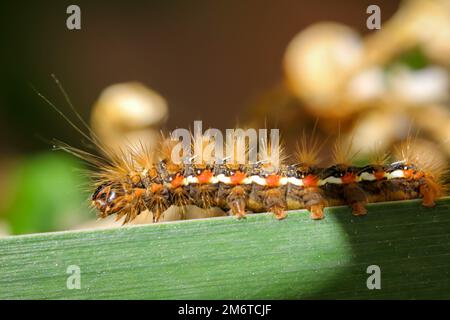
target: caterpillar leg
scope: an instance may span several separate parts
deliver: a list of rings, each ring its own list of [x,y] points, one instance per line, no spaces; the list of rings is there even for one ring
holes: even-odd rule
[[[232,214],[238,219],[245,218],[246,214],[247,193],[246,192],[244,188],[240,186],[239,186],[232,188],[226,199],[227,204],[230,209]]]
[[[185,219],[186,217],[186,207],[191,204],[192,204],[192,200],[190,197],[188,192],[183,188],[176,188],[171,190],[170,203],[174,205],[179,208],[179,211],[180,219]]]
[[[170,206],[170,193],[168,189],[164,187],[160,184],[154,184],[150,187],[149,194],[146,200],[146,206],[153,214],[153,223],[159,222],[159,221],[163,212],[167,210]]]
[[[327,203],[321,192],[319,188],[315,187],[311,188],[306,188],[294,186],[288,186],[288,189],[286,197],[287,204],[289,210],[294,210],[306,208],[311,213],[310,218],[314,220],[319,220],[324,218],[324,214],[323,210]]]
[[[277,220],[281,220],[286,218],[287,216],[287,212],[286,214],[285,208],[281,207],[272,207],[270,210],[270,212],[272,212]]]
[[[352,214],[356,216],[362,216],[367,214],[366,204],[368,203],[362,201],[358,201],[353,203],[349,206],[352,208]]]
[[[310,211],[310,218],[314,220],[319,220],[325,218],[323,210],[326,205],[327,207],[327,202],[321,192],[319,188],[313,187],[315,188],[309,188],[305,189],[305,192],[303,198],[305,203],[305,207]]]
[[[421,184],[419,188],[419,192],[423,199],[422,205],[426,207],[434,207],[435,205],[435,201],[440,195],[440,189],[439,185],[430,179],[425,179],[424,183]]]
[[[218,189],[215,185],[207,184],[198,184],[190,187],[190,194],[191,202],[200,208],[204,209],[208,209],[217,205],[216,196]]]
[[[228,203],[232,214],[238,219],[246,218],[245,207],[245,201],[240,201],[243,199],[237,199]]]
[[[308,210],[310,211],[310,218],[314,220],[320,220],[324,218],[324,211],[323,213],[324,206],[320,204],[316,205],[312,205]]]
[[[356,183],[352,183],[344,186],[343,193],[344,198],[346,203],[350,206],[352,210],[352,214],[356,216],[362,216],[367,214],[366,204],[368,203],[367,197],[363,189]]]
[[[285,188],[272,188],[265,191],[264,207],[269,211],[272,212],[277,219],[281,220],[287,217],[287,213],[285,211],[287,208],[285,193]]]
[[[247,207],[248,209],[254,212],[263,212],[264,210],[264,205],[263,201],[264,195],[264,187],[257,185],[253,185],[251,188],[247,202]]]

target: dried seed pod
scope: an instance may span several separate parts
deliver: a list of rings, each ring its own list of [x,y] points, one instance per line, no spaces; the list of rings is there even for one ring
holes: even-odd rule
[[[116,84],[112,85],[103,90],[93,109],[91,117],[91,125],[94,132],[106,145],[112,149],[122,148],[139,143],[145,143],[149,148],[153,148],[157,142],[159,135],[159,130],[166,120],[168,115],[168,108],[165,99],[157,93],[140,83],[134,82]]]
[[[364,51],[362,39],[355,31],[345,25],[334,23],[319,23],[311,26],[304,30],[294,37],[287,47],[284,58],[284,69],[288,84],[293,94],[304,100],[305,104],[314,112],[327,117],[332,113],[347,113],[350,106],[343,103],[342,98],[343,87],[349,77],[362,62]]]

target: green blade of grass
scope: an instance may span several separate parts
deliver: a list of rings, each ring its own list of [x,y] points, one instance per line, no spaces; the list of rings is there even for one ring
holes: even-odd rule
[[[422,208],[419,200],[382,203],[369,205],[369,214],[364,217],[353,217],[346,207],[327,208],[325,221],[311,221],[306,211],[290,212],[287,219],[278,222],[269,214],[256,214],[239,221],[231,217],[186,221],[110,229],[39,234],[0,239],[0,299],[111,299],[236,299],[359,298],[450,298],[450,198],[443,198],[434,209]],[[366,269],[371,265],[378,265],[381,271],[381,290],[369,290],[366,283],[369,276]],[[80,270],[80,289],[68,289],[66,281],[73,279],[67,272],[69,266],[77,266]]]

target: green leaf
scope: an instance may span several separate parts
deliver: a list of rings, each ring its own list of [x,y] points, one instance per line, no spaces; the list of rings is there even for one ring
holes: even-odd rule
[[[326,209],[326,219],[319,221],[310,220],[306,211],[290,212],[288,219],[279,222],[269,214],[254,214],[243,220],[236,220],[232,217],[185,221],[109,229],[19,236],[0,239],[0,299],[30,298],[35,299],[233,299],[363,298],[450,298],[450,198],[443,198],[431,209],[422,207],[419,200],[371,204],[366,217],[353,217],[345,206]],[[381,268],[381,290],[368,290],[366,283],[368,276],[367,269],[372,264]],[[81,289],[67,289],[66,284],[69,276],[66,272],[70,265],[79,266]]]

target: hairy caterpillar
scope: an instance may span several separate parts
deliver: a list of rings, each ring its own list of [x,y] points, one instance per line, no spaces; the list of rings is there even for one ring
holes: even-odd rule
[[[277,166],[267,161],[249,164],[228,163],[225,159],[222,163],[174,164],[167,155],[154,164],[152,154],[141,148],[135,148],[113,161],[115,165],[104,167],[96,174],[98,179],[97,186],[92,198],[92,203],[103,218],[115,213],[118,218],[125,217],[124,223],[132,220],[144,210],[152,211],[154,222],[158,222],[163,212],[172,205],[182,207],[193,205],[202,208],[220,207],[238,218],[244,217],[247,211],[258,212],[272,212],[277,219],[286,218],[286,210],[309,209],[312,219],[323,219],[325,207],[344,204],[350,206],[354,215],[360,216],[367,213],[366,204],[370,202],[390,201],[422,198],[424,207],[434,207],[436,199],[444,193],[441,181],[442,170],[433,170],[432,166],[422,162],[412,152],[409,144],[403,152],[404,159],[391,163],[378,163],[361,166],[354,166],[341,161],[331,166],[322,168],[314,165],[314,158],[320,148],[317,143],[309,144],[302,143],[296,162]],[[335,161],[340,158],[335,154]]]
[[[246,163],[238,163],[227,158],[217,161],[206,159],[199,163],[190,160],[184,163],[175,163],[171,157],[174,147],[173,141],[166,139],[162,141],[159,153],[149,149],[143,144],[132,146],[119,152],[111,150],[103,144],[76,112],[65,92],[57,81],[67,101],[89,133],[85,133],[49,101],[38,93],[47,102],[71,124],[74,128],[99,149],[103,156],[98,156],[59,142],[58,147],[85,160],[96,168],[92,172],[94,183],[91,203],[102,218],[115,214],[117,219],[124,218],[124,223],[130,222],[143,212],[147,210],[153,213],[153,221],[158,222],[165,211],[172,206],[184,208],[190,204],[204,209],[218,207],[239,218],[245,217],[246,212],[272,212],[277,219],[285,219],[287,210],[306,209],[310,211],[312,219],[324,219],[324,208],[328,206],[343,205],[350,206],[354,215],[361,216],[367,213],[366,204],[370,202],[390,201],[423,198],[422,204],[427,207],[434,207],[436,199],[443,195],[444,191],[442,181],[444,170],[422,155],[415,154],[413,143],[410,138],[401,152],[402,159],[388,164],[383,157],[373,163],[362,166],[351,165],[350,149],[345,149],[338,139],[334,151],[334,164],[327,167],[318,167],[318,156],[323,145],[313,135],[309,140],[304,133],[301,139],[295,160],[289,163],[284,160],[279,163],[272,163],[270,159],[263,158],[256,162]],[[270,150],[270,145],[262,146]]]

